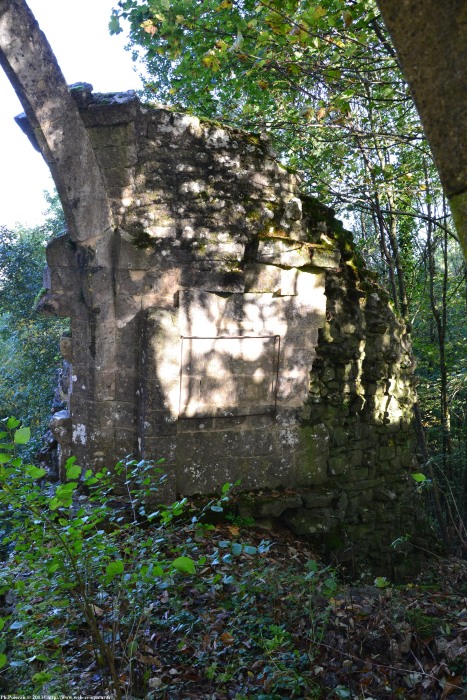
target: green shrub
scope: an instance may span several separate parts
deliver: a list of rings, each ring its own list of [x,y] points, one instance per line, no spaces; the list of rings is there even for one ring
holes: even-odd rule
[[[129,460],[118,462],[112,475],[110,471],[86,472],[71,457],[66,464],[66,482],[54,487],[40,485],[46,470],[24,462],[17,454],[18,448],[29,441],[30,430],[21,426],[16,418],[6,420],[6,430],[0,433],[0,505],[3,511],[4,532],[3,549],[11,547],[0,583],[0,593],[14,592],[12,614],[1,618],[0,624],[5,635],[0,643],[0,667],[8,666],[17,686],[34,693],[46,685],[49,692],[70,691],[65,685],[70,676],[63,651],[71,630],[81,629],[100,670],[104,690],[112,690],[117,698],[122,697],[122,673],[133,677],[131,683],[141,684],[132,667],[139,654],[140,633],[152,611],[154,589],[162,580],[167,588],[178,575],[193,575],[206,559],[197,557],[193,534],[200,525],[196,516],[176,528],[184,532],[184,545],[171,544],[165,535],[174,520],[183,514],[187,502],[181,501],[151,512],[147,512],[162,471],[158,465],[151,462]],[[127,487],[127,499],[116,499],[111,491],[116,475]],[[229,487],[225,486],[223,497],[212,506],[220,509]]]

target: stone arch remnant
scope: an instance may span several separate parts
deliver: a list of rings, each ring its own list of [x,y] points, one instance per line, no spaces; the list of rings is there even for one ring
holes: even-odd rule
[[[326,207],[300,193],[298,179],[275,160],[267,140],[161,107],[142,104],[133,93],[98,95],[85,86],[76,98],[106,186],[115,227],[111,236],[76,242],[67,233],[48,246],[49,289],[41,304],[43,311],[71,317],[72,332],[64,347],[71,377],[67,409],[52,420],[64,460],[72,452],[82,463],[95,467],[131,453],[151,460],[164,456],[167,476],[161,498],[217,492],[225,482],[240,479],[242,490],[256,494],[240,501],[240,511],[260,518],[281,516],[296,533],[317,538],[343,554],[362,550],[383,568],[388,564],[390,541],[412,529],[416,516],[409,473],[414,464],[412,413],[414,394],[410,344],[403,324],[397,319],[384,292],[375,283],[353,248],[351,237]]]
[[[81,462],[96,465],[130,453],[152,458],[165,456],[168,470],[166,489],[187,494],[212,492],[229,480],[240,478],[245,490],[299,485],[299,456],[305,449],[300,416],[309,394],[309,374],[316,352],[318,331],[325,323],[324,270],[339,267],[340,254],[332,242],[322,243],[318,230],[310,238],[310,221],[298,192],[296,179],[276,162],[262,139],[165,109],[141,104],[134,94],[94,95],[86,88],[78,93],[83,117],[108,189],[116,233],[77,245],[68,234],[53,241],[48,247],[49,291],[41,302],[42,310],[71,317],[72,332],[68,360],[72,364],[68,438],[60,422],[60,437],[64,458],[71,450]]]

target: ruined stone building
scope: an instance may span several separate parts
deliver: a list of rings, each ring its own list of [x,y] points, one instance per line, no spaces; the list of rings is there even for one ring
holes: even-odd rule
[[[104,177],[117,227],[111,235],[78,242],[66,234],[53,240],[47,248],[48,271],[42,311],[71,318],[71,337],[62,339],[63,354],[70,367],[70,381],[64,392],[67,409],[56,414],[52,423],[63,460],[72,453],[86,466],[111,465],[126,455],[165,460],[166,479],[160,498],[215,493],[226,482],[241,480],[241,490],[257,494],[240,507],[258,517],[281,517],[297,534],[314,535],[343,557],[359,556],[383,571],[389,560],[390,542],[414,528],[413,496],[410,475],[414,460],[412,409],[414,398],[411,351],[405,328],[396,317],[384,292],[376,285],[354,251],[350,235],[334,217],[332,211],[300,193],[298,180],[275,160],[267,140],[164,108],[142,104],[133,93],[98,95],[84,87],[75,95]]]

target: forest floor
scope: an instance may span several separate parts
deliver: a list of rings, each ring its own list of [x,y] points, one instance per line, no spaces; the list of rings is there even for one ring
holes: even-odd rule
[[[319,563],[308,544],[285,532],[266,532],[257,528],[223,524],[206,531],[197,543],[200,554],[206,553],[207,565],[196,577],[185,575],[161,588],[150,604],[151,612],[133,633],[138,645],[131,662],[121,666],[121,682],[127,697],[161,700],[272,700],[284,698],[348,698],[359,699],[395,698],[434,699],[467,697],[467,561],[435,558],[418,579],[405,586],[394,586],[382,578],[372,582],[342,583],[339,573]],[[69,664],[81,668],[75,690],[98,692],[100,675],[85,638],[76,633],[69,640]],[[104,623],[108,611],[104,603],[96,612]]]
[[[195,573],[179,571],[166,576],[157,575],[138,591],[138,579],[130,592],[124,580],[107,591],[89,587],[95,626],[106,641],[114,659],[123,698],[127,700],[277,700],[284,698],[376,700],[380,698],[442,700],[449,698],[467,698],[467,560],[433,557],[418,578],[399,587],[382,578],[360,577],[356,582],[321,562],[308,543],[296,538],[287,530],[271,531],[234,519],[229,523],[182,527],[176,523],[163,532],[151,525],[154,544],[167,559],[186,554],[198,563]],[[58,692],[73,698],[107,695],[110,683],[103,670],[102,657],[79,606],[53,607],[45,590],[30,597],[19,621],[11,623],[18,608],[13,594],[6,609],[10,625],[8,659],[17,659],[0,672],[0,691],[19,695],[39,685],[41,697],[54,697]],[[121,541],[121,556],[132,556],[127,539],[115,529]],[[31,580],[35,572],[20,573],[20,580]],[[150,531],[147,527],[141,535],[145,541]]]

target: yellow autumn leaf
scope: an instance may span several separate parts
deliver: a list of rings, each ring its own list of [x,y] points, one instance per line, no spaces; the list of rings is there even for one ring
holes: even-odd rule
[[[215,72],[220,71],[220,64],[219,60],[215,54],[211,49],[203,56],[202,61],[203,65],[208,68]]]
[[[146,33],[149,33],[152,37],[158,31],[152,20],[146,20],[140,25]]]

